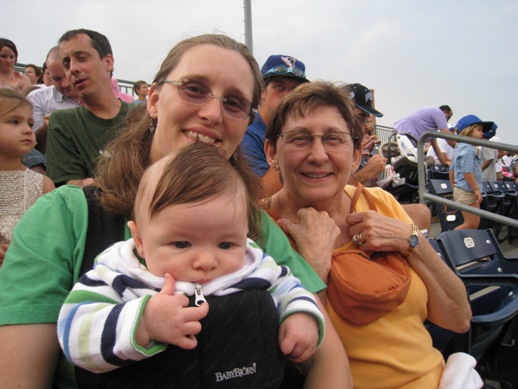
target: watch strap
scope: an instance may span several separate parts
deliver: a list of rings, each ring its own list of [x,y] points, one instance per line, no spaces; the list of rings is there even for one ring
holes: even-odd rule
[[[404,255],[405,258],[408,258],[413,251],[417,244],[414,247],[411,243],[411,240],[412,236],[416,236],[418,240],[419,238],[419,228],[414,224],[412,224],[412,231],[411,235],[408,240],[409,244],[409,248],[407,252]]]

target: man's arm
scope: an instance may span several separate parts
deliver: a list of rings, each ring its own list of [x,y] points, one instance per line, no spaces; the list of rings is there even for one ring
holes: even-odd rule
[[[387,161],[383,156],[379,154],[375,154],[368,160],[365,166],[361,169],[355,172],[350,178],[348,184],[353,185],[359,182],[365,184],[369,180],[377,177],[385,168]]]
[[[46,114],[43,118],[43,124],[39,127],[35,127],[37,126],[33,127],[37,129],[35,131],[36,139],[37,143],[36,148],[37,149],[44,154],[46,153],[47,141],[48,128],[49,124],[50,114]]]
[[[449,167],[449,161],[445,154],[442,153],[439,147],[437,142],[437,138],[432,138],[431,143],[431,144],[437,157],[442,165],[448,165]],[[451,134],[448,128],[439,128],[439,132],[440,131],[444,133]],[[446,141],[451,145],[449,146],[455,147],[456,142],[447,140],[449,141]]]
[[[491,160],[486,160],[482,163],[481,168],[482,166],[482,171],[485,171],[490,165],[493,161],[493,159],[489,159]]]
[[[94,183],[94,179],[92,178],[85,178],[87,179],[77,180],[70,180],[65,183],[69,185],[74,185],[80,187],[84,187]]]

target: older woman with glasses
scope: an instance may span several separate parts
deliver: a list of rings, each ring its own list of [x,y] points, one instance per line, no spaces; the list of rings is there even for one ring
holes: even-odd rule
[[[469,327],[471,314],[463,284],[441,260],[395,199],[382,189],[345,186],[361,158],[362,131],[354,117],[352,102],[343,89],[330,83],[317,81],[301,85],[282,101],[272,119],[266,133],[265,149],[269,163],[280,172],[284,185],[280,191],[263,201],[263,206],[283,229],[303,257],[319,259],[310,263],[328,285],[327,292],[321,292],[327,300],[326,308],[348,354],[355,388],[437,388],[444,368],[442,354],[432,346],[432,340],[423,323],[427,319],[454,332],[466,332]]]
[[[3,387],[76,387],[73,369],[60,354],[56,333],[56,322],[61,305],[78,277],[92,266],[93,258],[115,241],[131,237],[125,222],[131,217],[138,186],[145,168],[163,157],[196,141],[212,144],[222,152],[236,169],[248,169],[240,155],[238,147],[260,99],[262,82],[258,65],[246,46],[223,35],[209,34],[186,39],[175,46],[164,60],[151,86],[147,106],[136,107],[128,116],[126,127],[105,149],[99,163],[94,187],[63,186],[37,202],[19,223],[0,273],[0,374]],[[306,388],[346,388],[351,386],[346,355],[331,325],[322,344],[306,367]],[[282,264],[288,265],[306,288],[313,293],[321,291],[325,286],[318,276],[290,246],[284,235],[268,217],[261,218],[263,240],[260,247]],[[250,192],[255,193],[260,189],[253,187]]]

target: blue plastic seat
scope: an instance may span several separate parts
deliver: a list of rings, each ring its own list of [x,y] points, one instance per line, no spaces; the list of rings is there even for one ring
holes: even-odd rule
[[[483,230],[477,230],[459,230],[443,232],[436,238],[445,261],[461,279],[466,286],[473,314],[470,331],[457,344],[457,351],[463,351],[472,355],[478,360],[484,359],[486,363],[494,363],[494,356],[505,334],[516,338],[516,317],[518,313],[518,259],[505,258],[491,229]]]

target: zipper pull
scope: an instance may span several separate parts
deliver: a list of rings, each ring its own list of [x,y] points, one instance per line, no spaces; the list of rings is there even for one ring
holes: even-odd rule
[[[201,285],[197,283],[195,283],[194,286],[194,295],[195,297],[194,301],[195,305],[199,307],[200,306],[204,303],[206,302],[206,300],[203,294]]]

